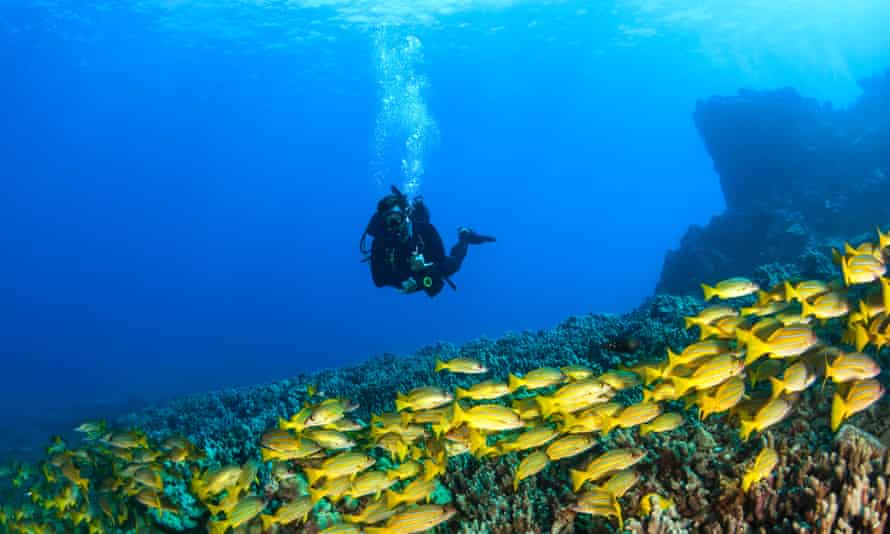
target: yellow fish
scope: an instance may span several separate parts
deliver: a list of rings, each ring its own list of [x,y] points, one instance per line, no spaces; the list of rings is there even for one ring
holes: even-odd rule
[[[771,398],[776,398],[785,393],[798,393],[808,388],[816,380],[816,376],[808,366],[802,361],[797,361],[786,369],[782,378],[770,377],[769,379],[772,385]]]
[[[841,383],[872,378],[880,374],[881,370],[880,366],[869,355],[858,352],[852,353],[842,353],[837,356],[830,363],[826,363],[825,374],[825,380],[831,379],[837,383]]]
[[[651,515],[652,511],[657,508],[663,511],[675,506],[672,500],[661,496],[655,493],[648,493],[641,498],[640,503],[641,512],[646,516]]]
[[[783,360],[771,359],[758,362],[745,370],[752,388],[758,383],[780,374],[783,370],[785,365]]]
[[[647,402],[630,405],[624,408],[613,416],[606,416],[601,431],[604,436],[608,434],[614,427],[625,428],[631,428],[651,421],[657,417],[662,413],[662,408],[659,403]]]
[[[525,450],[542,446],[557,438],[559,434],[556,430],[548,426],[541,425],[524,431],[511,441],[498,443],[499,448],[503,454]]]
[[[279,507],[277,511],[272,515],[261,514],[260,517],[264,531],[268,531],[273,525],[279,525],[286,526],[298,520],[305,522],[313,506],[312,500],[308,497],[297,497]]]
[[[358,499],[367,495],[378,495],[395,484],[397,479],[392,478],[386,473],[382,471],[367,471],[355,477],[350,487],[344,494],[354,499]]]
[[[405,486],[401,493],[390,490],[386,490],[386,501],[389,508],[394,509],[403,504],[414,504],[423,500],[428,500],[436,488],[436,479],[417,479]]]
[[[527,398],[514,400],[511,405],[513,409],[517,411],[523,420],[527,421],[541,417],[540,407],[535,397],[531,397]]]
[[[858,254],[851,257],[843,257],[841,267],[844,281],[847,286],[853,285],[870,283],[882,277],[886,272],[886,268],[883,261],[870,254]]]
[[[466,410],[461,407],[459,403],[455,401],[453,417],[451,423],[452,428],[464,422],[472,429],[487,431],[501,431],[515,429],[524,427],[524,423],[516,411],[511,408],[493,404],[486,404],[478,405]]]
[[[509,374],[508,383],[510,392],[514,392],[523,387],[529,390],[539,389],[553,386],[561,384],[567,380],[568,376],[559,369],[550,367],[544,367],[529,371],[524,377],[519,377],[513,374]]]
[[[447,361],[436,359],[435,364],[435,372],[445,371],[462,374],[482,374],[488,371],[486,367],[476,360],[467,358],[457,358]]]
[[[314,468],[304,467],[304,472],[308,480],[310,486],[314,486],[317,481],[323,478],[332,479],[336,479],[341,477],[354,475],[374,465],[375,459],[362,453],[354,452],[343,452],[328,458],[322,463],[320,468]]]
[[[745,363],[729,354],[722,354],[713,357],[696,369],[690,377],[684,378],[677,376],[671,376],[677,397],[681,397],[691,390],[707,389],[719,385],[733,377],[741,374],[745,367]]]
[[[344,514],[343,517],[347,522],[357,524],[375,524],[386,520],[396,513],[399,509],[388,507],[386,500],[381,498],[371,501],[365,505],[359,513],[353,514]]]
[[[849,302],[843,294],[837,291],[832,291],[816,297],[811,302],[805,300],[801,302],[802,307],[801,316],[813,316],[819,319],[830,319],[844,316],[848,314],[850,310]]]
[[[818,340],[812,329],[805,325],[782,326],[771,334],[767,340],[763,341],[756,336],[750,336],[746,341],[746,351],[745,364],[749,365],[764,355],[769,354],[776,358],[786,358],[800,355],[817,344]]]
[[[349,409],[350,405],[345,401],[340,399],[327,399],[314,408],[305,422],[305,427],[312,427],[329,425],[334,423],[343,418],[345,414]]]
[[[773,448],[764,447],[756,457],[754,462],[745,473],[742,478],[741,487],[743,492],[747,492],[753,484],[769,476],[778,462],[778,454]]]
[[[670,412],[660,415],[650,422],[642,424],[640,427],[640,436],[645,436],[651,433],[657,433],[666,432],[674,430],[683,424],[684,420],[682,413]]]
[[[676,391],[672,382],[668,381],[657,383],[651,390],[647,389],[643,389],[643,402],[657,402],[677,399]]]
[[[593,370],[587,367],[580,365],[570,365],[559,368],[561,371],[573,381],[578,381],[585,380],[593,376]]]
[[[554,461],[578,455],[588,450],[597,443],[591,434],[570,434],[559,438],[552,442],[546,449],[546,453],[550,460]]]
[[[513,485],[514,491],[518,491],[519,483],[523,480],[537,474],[549,465],[550,460],[546,453],[539,451],[534,451],[523,459],[518,466],[514,476]]]
[[[295,414],[288,420],[279,417],[279,428],[286,430],[293,430],[297,432],[302,432],[306,426],[306,422],[312,414],[313,409],[310,407],[305,407]]]
[[[327,498],[335,503],[342,499],[345,494],[349,489],[351,484],[349,476],[344,476],[333,479],[326,478],[324,484],[317,488],[309,487],[308,492],[313,505],[322,499]]]
[[[640,385],[640,378],[634,373],[626,371],[615,370],[611,370],[597,377],[597,380],[606,384],[616,391],[620,391]]]
[[[723,305],[710,306],[705,308],[695,316],[684,317],[685,328],[689,329],[695,326],[706,326],[714,324],[718,320],[728,317],[735,317],[739,315],[737,311],[731,307]]]
[[[674,353],[670,348],[667,349],[668,361],[668,365],[664,370],[662,376],[666,376],[671,375],[678,366],[695,367],[699,363],[706,358],[720,354],[726,353],[730,350],[730,346],[726,341],[720,340],[706,340],[691,344],[687,347],[679,354]]]
[[[453,507],[428,504],[407,508],[393,516],[381,527],[365,527],[365,534],[412,534],[427,531],[447,521],[455,515],[456,511]]]
[[[700,325],[700,342],[710,338],[714,338],[726,340],[733,339],[737,329],[748,324],[746,318],[738,316],[729,316],[718,320],[712,325]]]
[[[625,469],[615,473],[597,488],[615,495],[616,498],[620,498],[634,485],[639,481],[640,477],[639,473],[631,469]]]
[[[778,397],[771,400],[761,407],[754,415],[752,419],[742,419],[740,423],[741,427],[740,433],[742,440],[747,440],[750,435],[755,431],[762,431],[771,426],[783,420],[788,414],[792,407],[792,403],[782,397]]]
[[[831,423],[832,431],[837,431],[843,421],[847,418],[857,413],[866,409],[879,400],[884,394],[884,389],[881,383],[874,379],[853,381],[843,397],[840,392],[836,392],[833,397],[831,415]]]
[[[458,387],[455,391],[455,395],[457,399],[466,398],[474,400],[493,400],[504,396],[510,394],[510,390],[507,384],[500,383],[493,380],[480,382],[475,384],[469,388],[465,389]]]
[[[421,470],[421,465],[416,461],[410,460],[387,471],[387,474],[392,478],[399,480],[403,480],[414,477],[420,474]]]
[[[319,531],[319,534],[362,534],[362,529],[358,526],[353,524],[347,523],[338,523],[329,526],[323,530]]]
[[[613,449],[599,456],[591,461],[584,470],[569,470],[574,492],[578,492],[586,481],[596,481],[615,472],[629,468],[635,465],[643,459],[647,454],[644,450],[636,448],[623,448],[621,449]]]
[[[721,281],[712,287],[705,284],[700,284],[704,294],[704,300],[708,301],[715,297],[722,299],[728,299],[741,297],[753,294],[760,289],[758,285],[750,280],[742,277],[737,277]]]
[[[431,386],[415,388],[407,394],[398,393],[395,403],[397,411],[401,412],[406,409],[419,410],[428,410],[437,408],[450,402],[453,400],[453,396],[449,393],[439,388]]]
[[[740,310],[741,315],[746,316],[754,315],[759,317],[771,315],[787,310],[791,306],[791,302],[779,301],[771,301],[764,304],[761,304],[748,307],[742,307]]]
[[[710,415],[716,413],[721,413],[731,409],[740,403],[745,393],[745,387],[743,379],[739,377],[733,377],[714,389],[709,393],[704,394],[699,400],[699,417],[703,421]]]
[[[595,379],[586,379],[580,381],[572,382],[560,388],[551,396],[538,396],[537,400],[543,416],[548,417],[555,412],[570,413],[610,399],[614,396],[614,390],[606,384]]]
[[[575,512],[599,516],[609,517],[613,516],[617,518],[619,525],[619,531],[623,533],[623,521],[621,509],[616,497],[613,493],[606,491],[597,489],[593,489],[578,496],[578,500],[570,509]]]
[[[340,450],[350,448],[357,444],[344,433],[335,430],[321,429],[312,429],[307,431],[302,436],[316,443],[326,450]]]
[[[786,300],[791,301],[796,301],[802,303],[813,297],[828,293],[831,289],[827,283],[819,280],[806,280],[793,285],[789,282],[785,281],[785,288]]]
[[[596,405],[575,415],[570,413],[564,415],[561,428],[564,433],[573,434],[595,432],[603,430],[607,423],[608,418],[612,417],[617,413],[624,408],[621,404],[614,402],[609,402]]]

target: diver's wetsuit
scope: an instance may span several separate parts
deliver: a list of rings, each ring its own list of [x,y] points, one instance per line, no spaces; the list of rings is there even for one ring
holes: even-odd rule
[[[412,235],[403,237],[380,236],[374,239],[371,248],[371,269],[374,282],[377,287],[390,286],[401,288],[403,283],[410,278],[414,279],[417,288],[423,290],[430,296],[436,296],[443,288],[447,278],[458,271],[467,253],[469,241],[461,237],[446,257],[443,242],[436,228],[430,222],[414,222]],[[422,254],[426,262],[434,265],[416,272],[411,270],[410,260],[415,250]]]

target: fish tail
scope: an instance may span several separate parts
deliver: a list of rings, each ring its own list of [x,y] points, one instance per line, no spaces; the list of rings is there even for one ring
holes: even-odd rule
[[[751,335],[748,339],[746,345],[745,365],[747,366],[752,364],[762,356],[767,353],[769,349],[767,344],[762,341],[755,335]]]
[[[274,525],[276,521],[275,517],[271,515],[261,514],[260,519],[263,527],[263,531],[268,531]]]
[[[393,509],[399,505],[401,501],[401,496],[393,490],[386,489],[385,493],[387,505],[388,508]]]
[[[708,301],[716,295],[716,289],[703,283],[700,285],[703,291],[705,301]]]
[[[790,282],[786,281],[784,282],[785,296],[785,300],[789,302],[793,300],[800,300],[800,296]]]
[[[882,289],[882,295],[885,313],[890,313],[890,278],[884,277],[879,278]]]
[[[623,526],[623,521],[622,510],[620,504],[617,499],[617,498],[613,492],[611,495],[612,504],[615,511],[616,515],[619,525],[619,531],[622,532],[624,531]]]
[[[801,313],[801,318],[805,318],[811,315],[815,315],[813,309],[813,305],[805,300],[800,300],[801,308],[802,306]]]
[[[685,329],[689,329],[693,327],[697,324],[696,319],[695,317],[684,317],[684,323]]]
[[[645,424],[640,425],[640,429],[639,433],[641,437],[645,437],[647,435],[651,432],[651,425],[647,423],[643,423]]]
[[[841,266],[843,257],[840,253],[836,248],[832,248],[831,251],[832,258],[832,262],[836,265]]]
[[[303,470],[306,476],[309,486],[314,486],[314,484],[324,476],[324,471],[320,469],[317,469],[306,467],[305,466]]]
[[[857,324],[855,327],[855,339],[857,351],[861,352],[865,347],[869,344],[870,340],[868,333],[865,327],[861,324]]]
[[[549,417],[554,411],[554,401],[548,397],[540,396],[536,398],[536,399],[543,417]]]
[[[439,372],[446,368],[446,365],[440,359],[436,358],[435,363],[435,372]]]
[[[709,337],[719,333],[719,328],[706,324],[700,324],[700,333],[699,340],[702,341]]]
[[[671,379],[675,389],[675,396],[678,398],[683,396],[687,391],[693,387],[692,379],[691,380],[676,376],[672,376]]]
[[[511,393],[519,389],[523,384],[521,379],[512,373],[508,375],[508,388]]]
[[[668,364],[663,373],[665,375],[669,375],[679,364],[679,355],[673,352],[671,348],[667,348]]]
[[[455,390],[455,394],[456,398],[460,399],[461,398],[465,398],[470,396],[468,390],[458,387]]]
[[[224,534],[228,528],[228,524],[224,519],[219,521],[208,521],[208,528],[209,534]]]
[[[846,405],[843,399],[839,393],[835,393],[832,400],[831,419],[831,427],[833,432],[837,431],[846,416]]]
[[[879,248],[882,249],[887,248],[890,244],[890,232],[884,234],[881,230],[880,227],[876,227],[877,232],[879,240]]]
[[[514,493],[519,491],[518,490],[520,480],[518,476],[518,472],[515,476],[514,474],[513,487]]]
[[[743,492],[747,493],[751,486],[753,482],[753,474],[746,474],[742,476],[741,484],[741,488]]]
[[[741,420],[740,425],[740,436],[742,440],[747,440],[751,434],[754,430],[755,424],[753,420]]]
[[[395,401],[396,410],[400,412],[407,408],[408,408],[408,403],[405,399],[405,395],[401,393],[397,393],[397,397]]]
[[[574,492],[577,493],[587,480],[587,476],[586,472],[579,470],[570,469],[570,475],[572,482]]]
[[[469,434],[470,440],[470,449],[474,457],[479,458],[485,455],[487,446],[487,438],[482,433],[475,429],[471,429]]]
[[[848,266],[846,257],[841,257],[841,269],[845,285],[850,287],[850,280]]]
[[[455,400],[453,403],[453,412],[451,420],[451,428],[452,428],[467,420],[465,411],[462,408],[459,402]]]
[[[771,400],[775,399],[781,395],[784,390],[785,385],[783,381],[775,377],[768,377],[771,384],[771,394],[770,398]]]

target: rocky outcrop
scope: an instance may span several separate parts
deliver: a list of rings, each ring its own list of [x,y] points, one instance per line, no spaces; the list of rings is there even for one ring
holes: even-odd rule
[[[727,209],[704,227],[691,226],[678,249],[667,253],[656,293],[685,294],[696,292],[700,281],[714,281],[732,276],[756,276],[755,268],[768,262],[788,263],[799,267],[811,262],[815,272],[800,272],[801,276],[822,277],[824,261],[808,262],[807,257],[828,256],[830,246],[843,245],[840,236],[856,235],[873,229],[876,224],[890,224],[890,71],[860,82],[863,94],[852,106],[843,110],[802,96],[792,89],[760,92],[744,91],[733,97],[714,97],[698,103],[693,117],[719,175]]]

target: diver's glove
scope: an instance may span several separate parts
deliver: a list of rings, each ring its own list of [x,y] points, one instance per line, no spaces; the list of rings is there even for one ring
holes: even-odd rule
[[[405,294],[409,294],[417,291],[418,287],[416,280],[412,278],[410,278],[402,282],[400,292]]]
[[[469,244],[473,244],[473,245],[496,241],[495,237],[479,234],[471,229],[464,227],[460,227],[458,230],[458,236],[459,240],[464,241]]]
[[[433,263],[426,263],[424,256],[420,253],[416,252],[410,257],[409,264],[412,271],[415,272],[421,271],[433,266]]]

